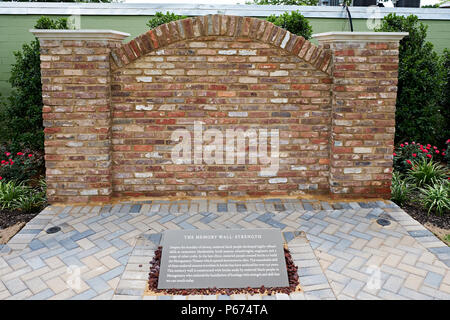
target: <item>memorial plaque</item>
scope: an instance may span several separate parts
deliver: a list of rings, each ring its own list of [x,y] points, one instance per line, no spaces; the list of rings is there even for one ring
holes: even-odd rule
[[[277,229],[250,229],[244,230],[225,229],[221,230],[168,230],[163,233],[162,244],[162,253],[160,271],[158,282],[158,289],[220,288],[245,288],[250,287],[255,288],[263,286],[268,287],[288,287],[289,285],[281,231]]]

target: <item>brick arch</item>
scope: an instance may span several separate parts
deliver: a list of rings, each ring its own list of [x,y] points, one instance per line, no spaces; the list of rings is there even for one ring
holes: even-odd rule
[[[331,53],[313,44],[302,36],[298,36],[265,20],[256,18],[225,15],[206,15],[174,21],[161,25],[154,29],[150,30],[127,43],[111,51],[112,62],[112,69],[121,68],[141,57],[149,53],[179,41],[187,40],[209,36],[220,36],[248,38],[257,41],[269,44],[286,51],[295,56],[297,56],[321,71],[331,75]]]

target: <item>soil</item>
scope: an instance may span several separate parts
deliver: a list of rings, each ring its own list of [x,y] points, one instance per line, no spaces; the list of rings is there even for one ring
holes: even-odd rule
[[[173,295],[209,295],[220,294],[224,295],[241,294],[262,294],[271,295],[277,293],[283,293],[288,294],[292,292],[297,292],[301,291],[297,272],[298,268],[294,263],[288,248],[284,248],[285,257],[289,283],[289,287],[273,287],[267,288],[263,286],[256,288],[246,287],[248,288],[215,288],[217,287],[200,289],[157,289],[158,283],[160,265],[161,261],[162,247],[159,247],[155,252],[154,258],[150,263],[150,269],[148,285],[145,294],[150,295],[166,294]]]
[[[405,211],[416,220],[422,224],[428,223],[434,226],[442,229],[446,229],[450,232],[450,214],[437,215],[432,212],[429,213],[418,204],[413,203],[409,203],[402,206],[402,209]]]
[[[25,224],[39,213],[23,213],[19,211],[12,211],[0,210],[0,244],[6,244],[9,239],[13,237],[16,233],[20,231]]]
[[[429,215],[427,211],[419,205],[421,204],[413,203],[404,204],[401,208],[411,216],[439,238],[450,247],[450,241],[449,237],[450,233],[450,214],[437,215],[431,212]]]

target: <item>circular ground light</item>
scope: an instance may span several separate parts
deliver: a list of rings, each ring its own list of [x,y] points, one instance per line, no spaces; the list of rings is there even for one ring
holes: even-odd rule
[[[56,226],[55,227],[51,227],[46,230],[47,235],[48,234],[52,234],[57,232],[61,230],[61,228]]]
[[[377,219],[376,221],[379,225],[383,226],[387,226],[391,224],[391,222],[390,221],[386,219],[380,218],[381,219]]]

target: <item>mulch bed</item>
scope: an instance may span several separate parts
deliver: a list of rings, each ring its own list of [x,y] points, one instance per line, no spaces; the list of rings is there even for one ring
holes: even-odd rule
[[[450,214],[437,215],[431,211],[429,215],[427,211],[419,205],[421,204],[411,203],[407,204],[403,204],[401,208],[416,220],[422,224],[428,222],[437,227],[450,230]]]
[[[0,210],[0,229],[5,229],[16,224],[20,222],[24,222],[26,223],[36,216],[39,213],[24,213],[20,211],[14,211]]]
[[[246,287],[248,288],[215,288],[217,287],[200,289],[158,289],[158,282],[161,259],[162,249],[161,246],[155,251],[155,255],[153,259],[150,263],[151,264],[149,276],[148,287],[150,293],[176,295],[210,295],[219,294],[223,295],[242,294],[264,294],[271,295],[277,293],[283,293],[287,294],[300,291],[299,286],[299,281],[297,272],[298,268],[294,263],[290,253],[288,249],[284,248],[284,251],[288,275],[289,287],[272,287],[268,288],[263,286],[256,288]]]

